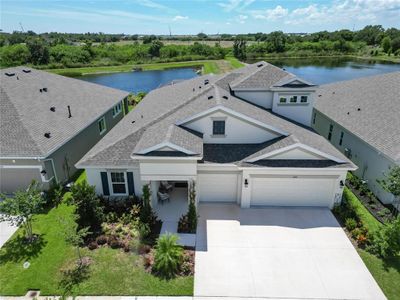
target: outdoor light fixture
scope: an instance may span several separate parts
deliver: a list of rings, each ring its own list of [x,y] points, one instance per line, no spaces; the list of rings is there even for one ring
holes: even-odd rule
[[[40,173],[43,175],[45,175],[47,173],[46,170],[42,170]]]
[[[344,187],[344,183],[342,179],[340,182],[340,188],[343,188]]]
[[[245,187],[248,187],[248,179],[245,179],[244,183]]]

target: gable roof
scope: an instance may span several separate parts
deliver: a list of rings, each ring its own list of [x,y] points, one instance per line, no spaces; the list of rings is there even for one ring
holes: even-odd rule
[[[391,159],[398,162],[400,161],[400,72],[394,72],[385,74],[329,84],[320,86],[316,94],[315,109],[323,114]]]
[[[235,97],[230,92],[229,85],[233,81],[246,77],[254,71],[254,64],[224,75],[207,75],[188,80],[151,91],[140,103],[93,148],[78,162],[77,167],[109,166],[118,165],[130,166],[137,163],[130,157],[140,155],[146,155],[144,150],[157,150],[153,146],[160,145],[166,141],[190,151],[200,159],[210,147],[204,144],[201,134],[184,128],[182,121],[187,120],[192,117],[214,109],[222,109],[252,120],[257,123],[270,127],[277,128],[287,143],[276,141],[263,143],[257,146],[245,146],[252,149],[251,154],[246,150],[247,156],[254,154],[261,155],[278,148],[287,146],[289,139],[309,146],[334,157],[341,161],[351,164],[335,147],[311,129],[297,124],[280,116]],[[272,67],[276,70],[280,68]]]
[[[25,67],[15,67],[1,70],[1,83],[0,98],[1,102],[0,115],[0,157],[45,157],[76,135],[82,130],[102,116],[102,115],[129,94],[126,92],[46,72]],[[68,104],[70,106],[72,117],[68,118]],[[50,138],[45,137],[46,132],[50,132]],[[50,111],[51,107],[55,107],[55,111]]]

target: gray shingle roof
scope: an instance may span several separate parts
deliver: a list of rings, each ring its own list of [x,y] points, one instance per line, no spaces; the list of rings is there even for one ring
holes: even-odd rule
[[[317,90],[315,109],[334,121],[376,149],[395,161],[400,162],[400,72],[394,72],[381,75],[368,77],[346,81],[323,85]]]
[[[206,75],[152,91],[118,124],[77,164],[78,167],[95,166],[114,166],[116,160],[120,160],[117,165],[132,165],[134,161],[128,158],[140,151],[167,140],[190,151],[204,155],[210,156],[211,146],[203,145],[203,141],[200,135],[189,130],[178,130],[175,125],[181,121],[217,106],[226,108],[288,133],[288,137],[278,139],[274,142],[269,142],[254,146],[243,145],[237,149],[237,156],[244,156],[248,158],[261,155],[277,149],[282,148],[295,142],[302,143],[347,162],[347,158],[321,136],[316,133],[310,128],[306,128],[272,113],[272,112],[258,107],[233,96],[229,92],[229,83],[233,80],[246,77],[257,68],[257,64],[246,67],[225,75]],[[172,135],[170,129],[173,125]],[[206,79],[209,83],[205,84]]]
[[[0,157],[45,157],[100,117],[117,103],[127,96],[127,92],[117,90],[91,83],[25,67],[15,67],[1,70],[1,82],[0,137]],[[68,118],[67,104],[71,107],[72,117]],[[50,139],[44,136],[45,132],[50,132]],[[51,111],[49,107],[55,107],[55,112]],[[15,74],[14,76],[7,76],[6,73]],[[47,87],[47,91],[39,91]],[[23,72],[29,68],[30,72]]]

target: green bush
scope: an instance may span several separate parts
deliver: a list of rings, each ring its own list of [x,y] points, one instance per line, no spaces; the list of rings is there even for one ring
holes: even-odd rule
[[[368,246],[367,250],[372,253],[380,256],[384,258],[392,256],[400,255],[400,217],[397,217],[394,221],[390,222],[385,226],[384,226],[382,230],[374,232],[372,236],[371,244]]]
[[[183,248],[177,244],[178,237],[176,235],[166,234],[159,237],[157,241],[155,255],[154,265],[153,269],[161,276],[165,278],[171,278],[175,276],[179,270],[183,259]]]
[[[345,221],[345,227],[350,231],[354,230],[357,226],[357,221],[355,219],[351,218],[347,218]]]

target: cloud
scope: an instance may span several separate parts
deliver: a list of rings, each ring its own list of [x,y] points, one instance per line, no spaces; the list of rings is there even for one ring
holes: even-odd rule
[[[177,12],[176,10],[171,8],[164,5],[151,0],[133,0],[134,3],[142,6],[154,9],[157,9],[170,12],[171,13]]]
[[[172,19],[173,21],[186,20],[190,18],[187,16],[182,16],[178,15],[176,16]]]
[[[262,11],[253,11],[252,14],[255,19],[261,19],[276,20],[287,16],[289,11],[289,10],[279,5],[278,5],[273,9],[269,9]]]
[[[226,2],[222,2],[218,3],[219,6],[223,8],[224,11],[229,12],[233,11],[237,11],[239,12],[243,10],[248,6],[254,2],[256,0],[229,0]]]
[[[237,20],[240,24],[244,24],[245,22],[248,18],[248,16],[246,15],[239,15]]]

